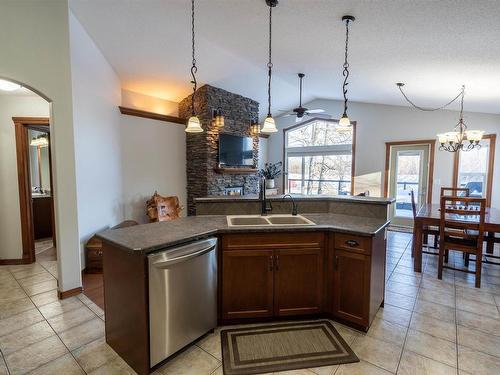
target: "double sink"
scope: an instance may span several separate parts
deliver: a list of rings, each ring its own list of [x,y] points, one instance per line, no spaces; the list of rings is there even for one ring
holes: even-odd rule
[[[267,216],[255,215],[231,215],[227,217],[227,222],[229,227],[242,226],[290,226],[315,225],[315,223],[308,219],[300,215],[271,215]]]

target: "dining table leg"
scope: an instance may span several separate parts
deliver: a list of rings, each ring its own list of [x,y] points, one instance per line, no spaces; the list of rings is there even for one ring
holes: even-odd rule
[[[414,263],[414,272],[422,272],[422,232],[423,228],[421,220],[415,219],[414,224],[414,241],[413,246],[414,246],[413,250],[414,258],[413,257]]]
[[[495,237],[495,233],[493,232],[488,232],[487,238],[487,242],[486,253],[489,254],[493,254],[494,250]]]

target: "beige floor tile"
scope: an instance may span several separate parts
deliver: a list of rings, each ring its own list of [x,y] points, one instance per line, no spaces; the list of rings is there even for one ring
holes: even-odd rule
[[[386,291],[385,294],[385,301],[384,299],[385,304],[389,304],[398,307],[410,310],[412,310],[415,302],[415,298],[400,294],[389,291]]]
[[[67,353],[67,349],[57,336],[53,336],[26,347],[9,355],[5,356],[6,363],[12,375],[17,374],[24,374],[56,359]]]
[[[386,290],[389,291],[409,296],[410,297],[416,297],[418,292],[418,286],[415,286],[404,283],[402,283],[394,281],[389,281],[386,286]]]
[[[415,276],[418,274],[412,274],[410,275],[401,273],[394,271],[389,280],[407,284],[415,286],[419,286],[421,280],[421,276]]]
[[[364,360],[384,369],[392,372],[396,372],[397,367],[402,349],[402,345],[397,345],[368,336],[359,337],[353,342],[352,349],[360,359]]]
[[[191,346],[190,348],[175,357],[163,366],[160,370],[162,374],[168,375],[172,374],[181,375],[189,375],[193,374],[206,375],[211,374],[221,363],[213,357],[196,346]]]
[[[61,314],[84,306],[82,302],[76,297],[72,297],[63,300],[59,300],[39,307],[39,309],[43,316],[47,319],[54,317]]]
[[[500,357],[500,337],[485,333],[477,330],[462,326],[458,326],[458,341],[459,345],[464,346],[495,356]]]
[[[213,334],[209,334],[197,343],[197,345],[210,354],[215,357],[219,360],[222,360],[221,341],[220,334],[220,330],[216,330]]]
[[[69,329],[59,334],[60,337],[64,344],[67,346],[69,350],[73,350],[104,336],[105,332],[104,323],[102,320],[97,317],[86,322],[82,324]]]
[[[73,351],[72,352],[77,361],[84,370],[89,373],[110,361],[114,359],[118,356],[116,352],[108,345],[106,344],[104,336],[83,346]]]
[[[325,366],[313,368],[308,369],[314,373],[314,374],[319,375],[333,375],[338,368],[339,366],[337,365],[333,365],[335,366]]]
[[[479,330],[493,335],[500,336],[500,319],[494,319],[484,316],[464,311],[457,310],[457,320],[459,325]]]
[[[431,276],[430,278],[427,274],[424,278],[423,276],[420,286],[420,287],[426,289],[431,289],[437,291],[441,291],[452,295],[456,292],[455,291],[454,279],[453,282],[447,282],[444,280],[440,280],[435,276]]]
[[[455,321],[455,309],[450,307],[439,304],[434,302],[430,302],[423,300],[417,300],[414,307],[414,311],[420,314],[430,316],[443,321],[454,323]]]
[[[136,373],[124,360],[119,357],[117,357],[102,366],[91,372],[88,374],[95,375],[136,375]]]
[[[475,288],[474,289],[468,288],[457,287],[456,295],[457,297],[457,304],[460,299],[464,298],[466,299],[483,303],[495,305],[494,295]]]
[[[352,345],[352,344],[356,338],[362,336],[363,334],[358,331],[357,331],[339,323],[331,321],[337,331],[348,345]]]
[[[299,370],[294,370],[284,371],[274,372],[273,375],[315,375],[315,373],[308,369],[297,369]]]
[[[56,334],[45,320],[32,325],[0,337],[0,349],[4,355],[10,354],[27,346],[54,335]]]
[[[32,296],[38,294],[52,290],[57,289],[57,281],[55,279],[51,280],[42,282],[36,284],[23,287],[26,292],[28,296]]]
[[[32,309],[10,317],[5,319],[0,320],[0,336],[2,336],[21,329],[34,324],[43,320],[43,316],[36,309]]]
[[[412,312],[408,310],[397,307],[390,305],[385,305],[384,308],[380,308],[376,316],[380,318],[388,321],[394,323],[405,326],[408,326],[409,324]]]
[[[435,289],[425,289],[421,288],[417,300],[423,300],[436,303],[450,307],[455,308],[455,298],[454,294],[450,294],[446,292],[434,290]]]
[[[403,345],[405,338],[407,330],[406,326],[399,325],[379,318],[375,318],[367,334],[369,336],[386,341],[393,343],[397,345]]]
[[[466,311],[492,318],[500,318],[500,314],[498,310],[497,306],[483,303],[475,301],[462,298],[459,300],[457,300],[457,309],[459,310]]]
[[[46,272],[46,270],[40,265],[36,263],[35,263],[31,265],[28,265],[10,266],[9,268],[12,273],[12,274],[16,279],[20,279],[42,273]]]
[[[59,300],[58,299],[57,290],[52,290],[50,291],[41,293],[30,297],[34,304],[38,307],[54,302]]]
[[[213,371],[211,375],[224,375],[223,373],[223,369],[221,365],[220,367],[218,367],[214,372]],[[156,375],[155,373],[154,375]]]
[[[459,345],[458,349],[459,355],[459,359],[458,364],[460,369],[476,375],[491,375],[500,373],[500,358],[476,351],[473,349],[465,347]]]
[[[456,342],[456,324],[444,321],[425,315],[414,312],[412,319],[410,323],[410,328],[418,331],[427,333],[440,338],[445,339],[449,341]]]
[[[29,374],[32,375],[54,375],[58,374],[65,375],[75,375],[86,374],[70,354],[67,354],[46,364],[36,369]]]
[[[83,323],[87,321],[95,318],[95,314],[89,309],[85,306],[84,306],[77,309],[65,312],[55,317],[48,319],[49,323],[56,332],[59,333],[69,329]]]
[[[27,296],[23,289],[20,287],[14,287],[12,288],[8,288],[0,290],[0,304],[8,303],[9,302],[18,300],[26,297]]]
[[[403,354],[399,365],[397,374],[400,375],[456,375],[457,370],[455,368],[409,351],[405,350]]]
[[[361,360],[360,362],[355,363],[351,364],[341,365],[335,373],[335,375],[387,375],[391,374],[391,373],[376,366],[372,365],[372,364]]]
[[[456,351],[456,344],[452,342],[432,336],[428,334],[410,329],[405,344],[405,349],[435,360],[439,362],[444,363],[453,367],[456,367],[457,360]]]
[[[0,319],[4,319],[22,312],[36,308],[35,305],[31,302],[30,298],[26,296],[17,300],[12,301],[3,303],[0,304]]]
[[[90,310],[91,310],[97,315],[100,317],[104,316],[104,310],[94,303],[92,302],[86,305]]]
[[[38,274],[26,277],[27,278],[18,279],[19,284],[23,287],[27,287],[42,283],[42,282],[51,281],[55,280],[53,276],[49,273],[48,272],[44,272]]]
[[[0,375],[9,375],[9,373],[5,362],[1,353],[0,354]]]

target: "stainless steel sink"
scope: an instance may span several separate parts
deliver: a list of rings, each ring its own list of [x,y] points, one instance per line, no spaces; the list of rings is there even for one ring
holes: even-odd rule
[[[294,215],[271,215],[267,216],[253,215],[232,215],[227,217],[227,222],[229,227],[238,226],[284,226],[315,225],[315,223],[304,217],[300,215],[292,216]]]

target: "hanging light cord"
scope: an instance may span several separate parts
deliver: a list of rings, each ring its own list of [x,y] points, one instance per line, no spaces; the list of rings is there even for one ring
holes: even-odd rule
[[[269,51],[268,49],[269,56],[269,60],[267,65],[268,67],[268,112],[267,116],[271,118],[271,81],[273,64],[272,63],[272,6],[269,6]]]
[[[433,108],[425,108],[417,105],[412,101],[410,100],[403,90],[404,83],[398,83],[395,85],[397,85],[401,93],[407,102],[413,107],[422,111],[428,111],[426,112],[442,110],[447,107],[453,103],[461,97],[462,97],[462,109],[463,107],[463,98],[465,91],[465,86],[463,85],[460,93],[455,97],[451,100],[445,104],[439,107]]]
[[[195,74],[197,73],[197,70],[195,54],[195,5],[194,0],[191,1],[192,8],[191,6],[192,36],[192,60],[191,73],[192,79],[191,83],[193,84],[193,91],[191,107],[193,117],[195,114],[194,106],[195,104],[195,95],[197,88],[197,83]]]
[[[347,89],[349,73],[348,53],[349,31],[349,24],[350,20],[348,18],[346,21],[346,29],[345,50],[345,60],[343,66],[343,73],[342,73],[344,77],[343,87],[344,107],[344,115],[347,115],[347,101],[348,103],[347,94],[348,90]]]

